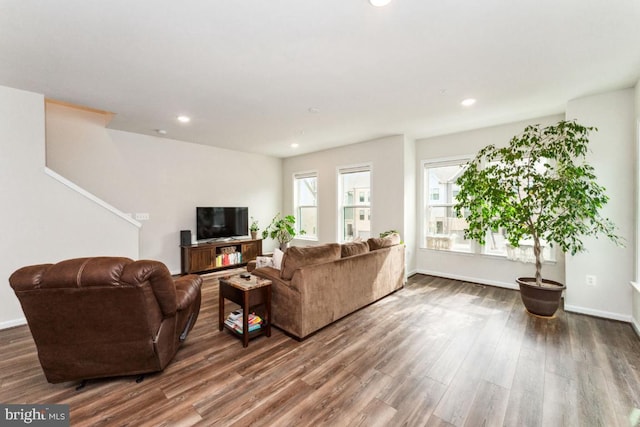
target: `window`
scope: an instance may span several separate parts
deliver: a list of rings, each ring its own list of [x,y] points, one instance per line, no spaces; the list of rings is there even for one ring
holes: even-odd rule
[[[520,241],[520,248],[514,250],[509,246],[505,230],[501,228],[487,232],[484,246],[480,246],[471,241],[464,238],[464,230],[467,226],[466,220],[456,217],[453,207],[456,203],[456,199],[459,189],[455,182],[463,172],[468,159],[457,159],[455,160],[424,163],[424,221],[425,239],[422,243],[424,248],[469,253],[479,253],[522,260],[527,259],[528,253],[532,251],[532,241]],[[555,251],[550,246],[543,242],[543,259],[550,261],[555,261]]]
[[[317,239],[318,216],[317,211],[317,172],[294,174],[294,207],[297,231],[303,230],[307,233],[302,235],[301,238],[313,239]]]
[[[460,188],[454,183],[463,170],[467,159],[446,162],[426,163],[424,168],[425,200],[426,200],[424,221],[425,239],[423,243],[425,248],[463,252],[473,252],[472,242],[464,238],[464,230],[467,225],[465,220],[456,217],[453,207],[456,202],[455,198]]]
[[[369,166],[339,169],[338,178],[339,207],[340,241],[351,241],[358,237],[365,240],[371,236],[371,213],[370,190],[371,172]]]

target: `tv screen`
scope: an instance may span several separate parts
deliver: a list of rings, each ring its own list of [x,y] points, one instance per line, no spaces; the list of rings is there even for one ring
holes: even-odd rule
[[[197,221],[197,239],[202,240],[240,236],[244,236],[248,235],[248,207],[196,207]]]

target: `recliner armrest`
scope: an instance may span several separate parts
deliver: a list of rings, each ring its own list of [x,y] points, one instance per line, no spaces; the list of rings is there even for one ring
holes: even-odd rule
[[[202,278],[194,274],[178,277],[175,281],[177,304],[177,310],[180,311],[190,306],[196,299],[200,291],[202,283]]]

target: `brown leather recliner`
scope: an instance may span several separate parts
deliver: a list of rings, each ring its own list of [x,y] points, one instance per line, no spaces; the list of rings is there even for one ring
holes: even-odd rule
[[[52,383],[106,377],[141,374],[163,370],[172,359],[196,321],[200,309],[202,279],[196,275],[183,276],[174,280],[165,265],[157,261],[142,260],[138,261],[119,257],[74,258],[54,264],[37,265],[24,267],[11,274],[9,281],[20,302],[38,350],[38,356],[47,380]]]

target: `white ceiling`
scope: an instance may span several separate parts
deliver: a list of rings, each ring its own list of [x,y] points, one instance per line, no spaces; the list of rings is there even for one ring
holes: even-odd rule
[[[393,134],[419,138],[561,112],[569,99],[610,90],[634,86],[640,77],[640,0],[395,0],[385,8],[374,8],[365,0],[107,0],[0,0],[0,85],[34,91],[51,98],[117,113],[109,127],[156,136],[156,129],[166,129],[168,138],[284,157]],[[461,99],[475,97],[478,104],[469,108],[460,107]],[[174,119],[181,113],[192,117],[191,123],[182,126]]]

